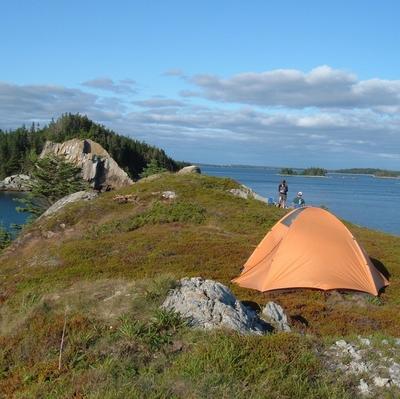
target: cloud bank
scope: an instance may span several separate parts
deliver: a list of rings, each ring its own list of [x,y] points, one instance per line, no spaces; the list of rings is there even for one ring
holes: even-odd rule
[[[334,69],[328,66],[320,66],[307,73],[292,69],[281,69],[258,73],[252,72],[238,74],[228,78],[221,78],[217,76],[206,74],[196,75],[188,78],[188,82],[197,87],[201,91],[183,91],[181,95],[189,97],[203,97],[214,101],[246,104],[267,107],[276,106],[300,109],[309,107],[326,108],[371,108],[385,110],[398,112],[400,105],[400,80],[386,80],[380,79],[360,80],[353,74],[345,71]]]
[[[107,78],[98,78],[87,81],[79,88],[67,87],[59,85],[20,85],[0,81],[0,128],[8,129],[38,121],[43,124],[65,112],[86,114],[94,120],[118,131],[163,147],[173,156],[179,159],[218,163],[244,163],[251,164],[301,166],[320,165],[326,167],[367,166],[399,169],[400,127],[400,85],[398,80],[391,81],[382,79],[360,80],[353,74],[323,66],[306,73],[295,70],[277,70],[260,73],[244,73],[225,78],[205,74],[188,77],[179,71],[179,79],[185,91],[181,99],[171,98],[155,90],[151,98],[135,92],[136,83],[131,80],[114,80]],[[132,102],[132,93],[137,99]]]

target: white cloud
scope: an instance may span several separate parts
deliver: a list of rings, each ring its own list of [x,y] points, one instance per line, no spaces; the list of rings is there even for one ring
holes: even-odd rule
[[[206,74],[195,75],[187,80],[201,91],[183,90],[180,94],[187,97],[204,97],[211,100],[230,103],[237,103],[254,105],[266,107],[276,106],[301,109],[309,107],[326,108],[357,108],[400,107],[400,80],[392,80],[374,79],[359,81],[355,74],[325,66],[320,66],[307,73],[292,69],[283,69],[261,72],[249,72],[238,74],[228,78],[222,78],[214,75]]]
[[[133,86],[137,83],[131,79],[124,79],[119,81],[118,83],[111,79],[106,77],[100,77],[83,82],[82,85],[90,88],[100,90],[112,92],[118,94],[132,94],[137,93]]]
[[[176,100],[172,99],[157,97],[139,101],[134,101],[133,104],[146,108],[155,108],[174,107],[182,107],[186,105],[181,101]]]
[[[162,75],[167,76],[183,77],[184,75],[184,73],[182,69],[176,68],[171,68],[163,73]]]

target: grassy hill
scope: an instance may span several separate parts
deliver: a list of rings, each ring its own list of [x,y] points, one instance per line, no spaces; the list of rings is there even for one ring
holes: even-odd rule
[[[94,201],[74,204],[52,217],[38,221],[26,229],[21,238],[0,259],[0,391],[5,397],[26,398],[189,398],[231,398],[348,398],[356,396],[354,381],[338,373],[328,371],[318,353],[337,338],[370,335],[390,339],[399,335],[400,287],[400,238],[350,225],[348,226],[373,258],[382,262],[391,274],[391,284],[379,299],[366,300],[354,295],[305,290],[288,292],[262,293],[240,288],[229,282],[239,274],[243,264],[260,240],[285,211],[254,200],[244,200],[233,196],[226,190],[239,187],[234,181],[198,175],[181,175],[163,174],[158,180],[140,182],[117,193],[136,195],[136,202],[123,204],[113,201],[114,193],[105,193]],[[280,303],[291,317],[295,332],[290,334],[281,333],[259,337],[246,337],[225,331],[209,332],[190,330],[177,315],[157,309],[177,279],[186,276],[199,276],[217,280],[229,286],[239,299],[254,302],[262,306],[270,300]],[[178,196],[176,200],[162,201],[160,193],[165,190],[174,190]],[[59,347],[65,325],[65,337],[61,360]]]

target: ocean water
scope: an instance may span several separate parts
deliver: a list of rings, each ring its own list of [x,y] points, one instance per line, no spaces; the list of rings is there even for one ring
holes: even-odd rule
[[[11,229],[10,228],[12,224],[24,224],[27,218],[27,214],[17,212],[15,208],[20,205],[13,198],[21,198],[24,194],[16,192],[0,192],[0,224],[7,229]]]
[[[284,177],[289,186],[288,203],[292,201],[298,191],[302,192],[307,205],[319,206],[324,205],[337,216],[359,225],[393,234],[400,235],[400,179],[394,179],[376,178],[366,175],[332,174],[322,177],[310,177],[292,176]],[[201,165],[202,174],[214,176],[232,178],[249,187],[264,197],[272,197],[276,202],[278,195],[278,185],[282,178],[278,173],[279,169],[256,167],[220,166]]]

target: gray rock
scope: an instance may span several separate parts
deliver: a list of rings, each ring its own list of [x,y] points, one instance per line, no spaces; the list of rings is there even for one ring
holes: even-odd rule
[[[190,165],[183,168],[178,171],[177,174],[200,174],[201,172],[200,168],[198,166],[194,165]]]
[[[41,218],[49,216],[57,212],[67,205],[68,204],[83,200],[84,201],[88,201],[92,200],[98,195],[96,192],[88,191],[81,191],[66,196],[62,198],[56,202],[43,213],[40,217]]]
[[[376,387],[382,387],[389,386],[390,384],[390,379],[388,378],[383,378],[378,376],[374,376],[376,377],[373,377],[373,382]]]
[[[362,345],[366,346],[370,346],[371,344],[371,343],[370,339],[366,338],[359,337],[359,340]]]
[[[207,329],[225,328],[233,330],[243,334],[256,334],[260,335],[271,330],[271,326],[259,319],[255,311],[247,308],[239,301],[235,297],[229,289],[220,283],[210,280],[205,280],[198,277],[196,278],[185,278],[180,281],[180,286],[170,292],[162,306],[167,309],[173,309],[187,319],[192,327]]]
[[[338,346],[340,348],[346,348],[348,345],[346,341],[344,340],[339,340],[335,342],[336,346]]]
[[[369,363],[364,362],[360,361],[362,357],[357,356],[355,357],[353,357],[353,358],[348,365],[347,370],[349,372],[353,374],[360,374],[367,373],[369,372],[371,368],[371,364]]]
[[[162,192],[162,198],[167,199],[174,199],[178,196],[177,195],[174,191],[166,191]]]
[[[230,189],[229,192],[235,196],[240,198],[247,199],[255,199],[264,202],[268,203],[268,199],[261,196],[255,192],[250,188],[244,185],[241,185],[240,188],[234,189]]]
[[[292,331],[288,323],[288,319],[282,307],[271,301],[267,303],[262,312],[263,317],[275,327],[279,331],[283,331],[288,332]]]
[[[361,379],[358,387],[359,391],[361,394],[366,396],[370,394],[371,392],[368,384],[363,380],[365,379]]]
[[[392,383],[398,387],[400,387],[400,364],[399,364],[395,362],[388,368],[389,373]]]
[[[50,239],[56,236],[58,234],[52,231],[46,231],[42,233],[42,236],[47,239]]]
[[[40,156],[42,158],[50,155],[63,156],[68,161],[72,163],[76,166],[82,168],[82,178],[90,183],[93,188],[100,190],[117,189],[133,184],[133,182],[125,171],[121,169],[115,161],[101,145],[89,139],[82,140],[78,139],[74,139],[61,143],[54,143],[48,140]]]
[[[27,175],[21,174],[17,174],[19,175],[13,175],[5,178],[4,180],[0,181],[0,191],[30,191],[30,177]]]

